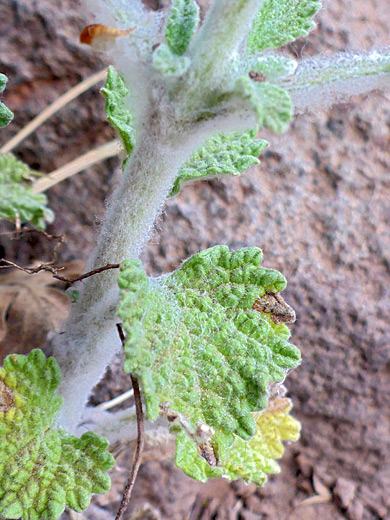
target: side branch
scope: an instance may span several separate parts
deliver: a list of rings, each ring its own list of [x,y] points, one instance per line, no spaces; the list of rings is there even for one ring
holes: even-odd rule
[[[44,263],[39,265],[35,267],[23,267],[11,261],[5,259],[1,259],[0,262],[7,264],[0,267],[0,269],[9,268],[13,267],[26,273],[27,274],[36,274],[42,271],[51,272],[53,277],[54,278],[69,284],[72,284],[78,281],[80,281],[89,277],[111,269],[116,269],[120,268],[120,264],[108,264],[104,266],[97,268],[82,275],[81,276],[69,278],[58,275],[58,271],[63,270],[65,267],[56,267],[48,263]]]
[[[138,379],[130,374],[131,379],[134,392],[137,422],[137,431],[138,431],[136,448],[132,470],[124,490],[123,497],[115,520],[122,520],[126,510],[130,501],[131,495],[141,463],[142,454],[144,446],[144,430],[143,413],[141,397]],[[125,338],[121,325],[117,324],[118,331],[122,344],[124,344]]]

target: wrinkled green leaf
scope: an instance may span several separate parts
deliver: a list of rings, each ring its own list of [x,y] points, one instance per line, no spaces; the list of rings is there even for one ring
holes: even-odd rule
[[[0,154],[0,218],[6,219],[17,220],[30,223],[40,229],[45,229],[47,223],[51,223],[54,219],[54,213],[47,206],[47,197],[43,194],[34,192],[31,185],[35,173],[24,163],[16,159],[11,153],[7,154]]]
[[[7,126],[12,120],[14,116],[12,112],[2,103],[0,101],[0,128]],[[8,79],[5,75],[0,73],[0,92],[1,94],[4,90]]]
[[[126,105],[126,99],[129,94],[128,90],[121,75],[111,66],[108,69],[106,82],[101,91],[106,100],[105,109],[107,119],[112,125],[118,133],[123,143],[125,151],[127,156],[123,164],[124,167],[134,148],[135,144],[134,118]]]
[[[153,55],[153,64],[156,70],[159,70],[163,75],[174,77],[178,77],[182,75],[187,71],[189,67],[191,62],[188,57],[180,56],[173,54],[167,45],[163,43],[156,49]]]
[[[266,49],[277,48],[302,36],[306,36],[316,26],[312,19],[321,7],[321,2],[318,0],[266,0],[261,9],[255,18],[253,25],[248,38],[248,52],[253,53],[263,51]]]
[[[188,47],[192,37],[196,30],[199,22],[199,8],[195,0],[173,0],[172,11],[167,23],[166,34],[165,33],[166,40],[172,53],[180,56],[184,54]]]
[[[276,294],[286,286],[286,280],[279,272],[261,267],[262,253],[259,248],[246,248],[230,252],[227,246],[215,246],[193,256],[174,272],[156,279],[148,279],[139,261],[131,260],[123,262],[119,279],[121,298],[118,313],[123,322],[126,335],[124,369],[141,379],[148,416],[153,421],[161,411],[176,418],[178,423],[196,438],[199,425],[221,431],[226,437],[235,434],[247,439],[256,433],[255,422],[250,412],[264,409],[267,405],[269,382],[283,380],[287,370],[297,366],[300,360],[299,350],[288,342],[289,330],[284,323],[275,324],[267,313],[254,310],[254,303],[268,291]]]
[[[205,481],[209,478],[225,477],[230,480],[241,479],[248,483],[253,483],[259,486],[264,485],[267,479],[267,474],[278,473],[280,468],[275,459],[282,457],[284,450],[283,441],[295,441],[299,439],[300,427],[299,422],[289,415],[291,404],[287,398],[277,398],[270,401],[268,408],[261,413],[255,414],[256,420],[256,434],[247,442],[236,436],[229,447],[221,446],[217,435],[214,441],[214,451],[220,455],[216,466],[211,466],[200,454],[201,449],[197,446],[185,432],[180,432],[177,437],[176,464],[188,475],[196,480]]]
[[[258,117],[258,122],[260,126],[267,128],[278,134],[287,130],[289,121],[293,118],[293,106],[291,98],[287,91],[275,85],[265,82],[261,82],[242,77],[237,83],[238,88],[243,96],[247,98],[250,103],[254,106]]]
[[[56,520],[67,506],[77,511],[83,511],[89,504],[92,493],[106,493],[110,487],[110,479],[106,472],[114,463],[114,459],[106,450],[108,444],[107,440],[89,431],[78,438],[55,426],[56,419],[63,402],[56,390],[60,382],[61,376],[58,365],[54,358],[46,358],[42,351],[35,349],[28,356],[10,355],[4,360],[4,368],[0,368],[0,515],[8,519],[18,519],[21,515],[24,519],[35,520]]]
[[[233,132],[225,134],[217,134],[212,137],[183,164],[170,194],[172,196],[177,194],[180,190],[182,186],[192,182],[226,174],[238,176],[254,164],[259,164],[258,157],[267,145],[267,141],[256,139],[257,128],[244,133],[240,132]]]

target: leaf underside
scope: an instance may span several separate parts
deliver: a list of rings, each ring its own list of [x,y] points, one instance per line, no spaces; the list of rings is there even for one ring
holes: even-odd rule
[[[215,177],[227,174],[237,176],[246,170],[251,166],[259,163],[258,157],[267,145],[267,141],[256,139],[257,128],[244,133],[240,132],[233,132],[225,134],[217,134],[212,137],[183,164],[170,194],[172,196],[177,194],[183,185],[197,181]]]
[[[118,311],[126,333],[124,370],[141,379],[148,416],[153,421],[162,411],[184,430],[195,443],[199,444],[199,431],[206,431],[210,443],[219,438],[220,446],[228,446],[235,435],[247,440],[256,433],[256,424],[251,412],[262,410],[267,407],[269,383],[283,380],[288,370],[297,366],[300,360],[299,350],[288,342],[289,330],[284,323],[275,324],[267,313],[252,309],[256,300],[267,292],[277,293],[285,288],[286,280],[279,272],[261,267],[262,254],[259,248],[246,248],[232,252],[225,246],[216,246],[190,257],[177,271],[157,279],[148,279],[139,261],[131,260],[122,263],[120,278],[121,300]]]
[[[127,156],[123,164],[123,168],[134,148],[135,144],[134,118],[126,105],[125,101],[129,94],[128,90],[121,75],[111,66],[108,69],[106,82],[101,91],[106,100],[105,109],[107,119],[112,125],[118,133],[122,141]]]
[[[11,154],[0,154],[0,218],[20,221],[30,223],[39,229],[45,229],[47,223],[51,223],[54,219],[54,213],[47,206],[47,197],[41,193],[34,193],[31,186],[31,182],[35,173],[24,163],[18,160]]]
[[[278,134],[284,132],[288,129],[288,125],[293,116],[293,106],[291,98],[287,91],[273,84],[266,82],[260,82],[246,78],[242,78],[238,80],[237,86],[243,94],[253,106],[257,113],[259,126],[269,129]]]
[[[266,0],[261,9],[255,18],[248,39],[248,50],[251,54],[269,49],[280,47],[302,36],[306,36],[316,25],[312,19],[321,7],[321,2],[318,0]]]
[[[82,511],[88,506],[92,493],[106,493],[110,487],[110,479],[105,472],[114,465],[114,458],[106,451],[108,440],[88,432],[77,438],[64,431],[53,426],[63,401],[56,391],[61,377],[57,362],[52,358],[48,358],[39,350],[33,350],[28,357],[20,355],[9,355],[4,362],[4,368],[0,368],[0,515],[9,519],[16,519],[22,516],[24,520],[56,520],[67,506],[77,511]]]

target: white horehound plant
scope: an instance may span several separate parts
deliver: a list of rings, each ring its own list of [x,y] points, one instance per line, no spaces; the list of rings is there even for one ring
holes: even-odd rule
[[[140,0],[84,0],[95,24],[88,27],[89,43],[107,51],[111,64],[104,89],[107,116],[120,135],[125,156],[120,184],[113,193],[88,270],[99,273],[87,278],[73,307],[64,332],[54,340],[54,357],[46,359],[41,350],[33,350],[29,356],[8,355],[0,372],[0,515],[8,519],[55,520],[68,507],[81,512],[87,507],[92,493],[105,493],[111,485],[106,472],[115,463],[107,448],[109,442],[135,438],[139,406],[115,413],[86,406],[91,391],[123,344],[125,356],[124,370],[130,373],[135,387],[140,387],[147,417],[143,428],[152,432],[164,426],[176,437],[176,463],[189,475],[200,480],[220,476],[264,485],[267,474],[280,471],[275,460],[283,454],[282,440],[297,440],[301,425],[289,415],[292,403],[284,397],[282,384],[288,372],[300,363],[300,351],[290,343],[287,323],[295,321],[295,314],[280,295],[287,282],[281,273],[261,266],[262,251],[254,247],[231,251],[224,244],[202,251],[184,262],[174,273],[150,279],[138,259],[167,197],[177,195],[186,183],[226,174],[238,175],[257,162],[266,142],[255,137],[262,127],[278,133],[286,131],[293,114],[355,94],[390,86],[390,48],[296,61],[280,48],[316,27],[313,18],[321,7],[318,0],[214,0],[201,25],[196,0],[173,0],[171,8],[156,13],[146,12]],[[10,154],[0,156],[1,217],[29,221],[42,228],[52,216],[44,198],[29,197],[37,207],[28,213],[29,196],[41,190],[27,183],[26,173]],[[1,124],[6,124],[12,116],[1,103]],[[115,269],[103,270],[103,266],[120,267],[119,279]],[[0,89],[5,85],[4,76],[0,76]]]

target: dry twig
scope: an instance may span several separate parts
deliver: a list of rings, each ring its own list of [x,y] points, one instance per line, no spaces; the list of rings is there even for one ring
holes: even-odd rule
[[[115,520],[122,520],[130,501],[131,495],[141,463],[142,454],[144,446],[144,430],[143,413],[141,397],[138,379],[131,374],[130,375],[134,392],[137,423],[137,439],[136,448],[133,461],[133,466],[124,490],[122,500]],[[117,324],[118,332],[123,345],[125,341],[125,338],[123,330],[120,324]]]

